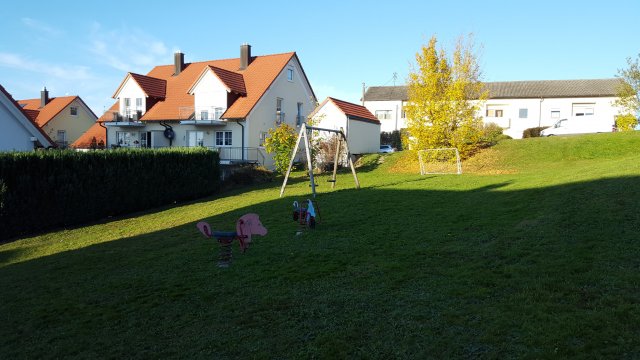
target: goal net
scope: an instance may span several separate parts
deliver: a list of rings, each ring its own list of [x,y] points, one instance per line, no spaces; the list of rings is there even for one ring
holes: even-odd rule
[[[435,148],[433,149],[418,150],[418,153],[421,175],[432,174],[462,174],[461,162],[459,152],[456,148]]]

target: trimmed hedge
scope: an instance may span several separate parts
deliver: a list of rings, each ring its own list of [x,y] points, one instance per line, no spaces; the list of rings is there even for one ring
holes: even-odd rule
[[[540,137],[541,135],[541,131],[547,128],[549,128],[549,126],[546,126],[542,127],[538,127],[528,128],[523,131],[523,138],[527,138]]]
[[[77,152],[71,150],[0,153],[0,241],[18,236],[64,226],[81,224],[110,216],[129,213],[181,201],[194,199],[212,194],[220,188],[220,169],[218,153],[204,148],[174,148],[170,149],[148,149]]]

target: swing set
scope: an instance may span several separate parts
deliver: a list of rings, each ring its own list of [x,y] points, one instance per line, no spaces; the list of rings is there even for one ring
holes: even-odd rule
[[[311,158],[310,135],[310,131],[323,131],[335,133],[337,138],[335,151],[332,178],[327,181],[332,183],[332,188],[335,188],[338,163],[343,142],[344,142],[347,154],[348,163],[354,178],[356,188],[359,190],[360,186],[348,146],[347,139],[343,131],[343,129],[337,130],[308,126],[304,123],[303,123],[300,130],[283,183],[281,188],[280,197],[282,197],[299,148],[301,142],[304,138],[304,145],[306,154],[306,158],[312,192],[314,199],[316,196],[316,192],[315,188],[317,185],[314,180],[313,167]]]

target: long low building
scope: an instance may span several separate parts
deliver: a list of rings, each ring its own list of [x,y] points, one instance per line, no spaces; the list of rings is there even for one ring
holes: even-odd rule
[[[600,121],[613,124],[616,116],[620,114],[620,109],[614,105],[620,80],[615,78],[608,79],[519,81],[503,82],[486,82],[486,88],[489,92],[489,99],[482,104],[479,113],[485,123],[492,122],[504,128],[504,133],[514,138],[522,138],[523,131],[528,128],[554,125],[559,119],[575,116],[592,115]],[[389,132],[406,128],[406,117],[403,109],[408,100],[408,86],[382,86],[369,88],[364,95],[364,106],[372,112],[381,122],[381,131]]]

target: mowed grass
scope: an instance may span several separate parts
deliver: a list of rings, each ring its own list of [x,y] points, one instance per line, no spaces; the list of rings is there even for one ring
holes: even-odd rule
[[[0,358],[383,358],[639,358],[640,348],[640,133],[618,133],[506,141],[463,164],[464,175],[426,176],[401,171],[405,155],[369,156],[357,173],[363,188],[356,190],[350,173],[340,174],[335,191],[320,175],[317,199],[322,219],[315,230],[296,236],[297,225],[291,220],[292,201],[309,198],[310,187],[300,175],[279,199],[279,182],[157,211],[23,239],[0,246]],[[265,238],[257,237],[248,252],[241,254],[234,244],[234,261],[228,269],[216,268],[217,244],[202,237],[194,223],[206,219],[217,230],[232,230],[237,217],[248,212],[258,213],[269,232]]]

